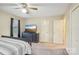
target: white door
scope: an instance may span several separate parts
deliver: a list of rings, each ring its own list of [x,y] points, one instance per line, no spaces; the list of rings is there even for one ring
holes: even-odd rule
[[[64,42],[63,43],[64,39],[64,20],[54,20],[54,32],[53,36],[54,34],[54,38],[53,42],[56,44],[63,44]]]
[[[71,15],[72,25],[72,54],[79,54],[79,8],[77,8],[77,9],[73,11]]]
[[[49,20],[42,20],[41,23],[41,28],[40,35],[41,37],[40,41],[43,42],[49,42]]]

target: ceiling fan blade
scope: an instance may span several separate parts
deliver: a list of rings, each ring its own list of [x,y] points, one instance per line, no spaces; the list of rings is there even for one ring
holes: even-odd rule
[[[27,4],[25,3],[21,3],[21,6],[24,8],[28,7],[27,6]]]
[[[13,8],[16,9],[22,9],[20,8]]]
[[[37,10],[38,10],[38,8],[34,8],[30,7],[30,9]]]
[[[29,14],[29,10],[28,12],[25,13],[28,14]]]
[[[25,3],[21,3],[22,7],[28,9],[38,10],[38,8],[33,7],[29,7],[29,4]]]

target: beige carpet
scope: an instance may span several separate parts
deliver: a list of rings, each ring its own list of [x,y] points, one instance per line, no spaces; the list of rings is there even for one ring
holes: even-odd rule
[[[55,48],[51,46],[52,47],[45,45],[47,44],[37,43],[32,43],[32,55],[68,55],[68,54],[65,49],[66,48]]]

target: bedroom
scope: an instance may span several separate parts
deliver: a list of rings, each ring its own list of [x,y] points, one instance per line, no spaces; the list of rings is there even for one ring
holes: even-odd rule
[[[68,40],[69,38],[67,37],[68,33],[67,32],[68,28],[67,30],[68,25],[67,23],[67,19],[69,16],[70,9],[76,5],[77,5],[79,4],[65,3],[54,3],[56,4],[52,3],[28,3],[30,4],[26,3],[3,3],[1,4],[0,2],[0,35],[1,39],[2,39],[4,40],[0,40],[0,41],[4,43],[1,43],[1,45],[5,45],[4,41],[5,43],[6,41],[7,46],[8,46],[7,42],[11,42],[8,44],[13,44],[13,49],[16,43],[17,44],[16,47],[19,46],[21,47],[19,47],[13,50],[14,51],[18,51],[17,53],[16,52],[14,53],[19,55],[19,54],[24,55],[24,50],[20,52],[19,51],[18,50],[22,50],[24,46],[23,44],[21,45],[20,42],[22,43],[23,42],[26,44],[27,44],[26,47],[28,46],[28,52],[29,50],[31,51],[26,54],[39,55],[62,55],[73,54],[69,51],[71,51],[70,41]],[[30,42],[34,40],[33,38],[34,37],[38,35],[33,36],[32,38],[27,35],[25,35],[29,37],[26,39],[23,38],[23,33],[28,31],[26,30],[29,28],[33,28],[31,27],[27,27],[29,26],[33,25],[32,26],[34,25],[35,26],[33,30],[28,30],[31,31],[35,31],[36,34],[39,34],[38,37],[36,38],[38,42],[36,44],[35,40],[34,42]],[[13,19],[15,23],[12,25],[11,26],[12,22],[11,24],[11,19]],[[18,19],[20,22],[20,27],[18,27],[19,25],[17,27],[16,22],[18,25]],[[15,40],[17,39],[21,39],[21,41],[19,40]],[[18,38],[18,34],[19,32],[19,36]],[[8,53],[2,52],[6,54]],[[26,41],[23,41],[24,39]],[[2,51],[1,49],[0,53]],[[14,28],[15,27],[17,28]]]

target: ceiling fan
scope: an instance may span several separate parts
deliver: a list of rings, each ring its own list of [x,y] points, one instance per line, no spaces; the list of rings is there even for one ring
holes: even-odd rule
[[[30,8],[32,10],[38,10],[38,8],[31,6],[30,5],[30,4],[24,3],[16,4],[20,7],[14,9],[22,9],[22,12],[28,14],[29,14],[30,10],[29,12]]]

